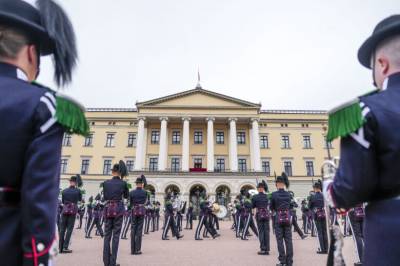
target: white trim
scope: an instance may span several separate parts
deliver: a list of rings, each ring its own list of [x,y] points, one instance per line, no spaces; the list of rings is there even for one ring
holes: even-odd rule
[[[362,127],[357,131],[357,135],[356,133],[352,133],[350,136],[362,146],[367,149],[369,149],[370,145],[370,141],[369,143],[365,138],[364,133],[364,128]]]
[[[42,134],[44,133],[52,126],[57,122],[57,119],[54,117],[51,118],[45,123],[40,127],[40,130]]]
[[[56,106],[56,99],[53,94],[49,93],[51,92],[47,92],[46,91],[45,96],[51,100],[54,106]]]
[[[47,97],[43,96],[39,100],[45,104],[52,115],[54,117],[56,113],[56,111],[55,107],[50,101]]]

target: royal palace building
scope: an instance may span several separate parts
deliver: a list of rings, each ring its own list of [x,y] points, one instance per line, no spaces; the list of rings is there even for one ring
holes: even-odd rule
[[[135,178],[144,173],[149,184],[148,189],[152,191],[156,199],[162,202],[166,192],[171,191],[179,192],[185,200],[195,200],[202,191],[214,197],[223,197],[223,201],[227,202],[237,195],[242,188],[250,189],[255,188],[257,180],[267,179],[270,190],[274,190],[274,175],[285,171],[290,178],[291,188],[299,198],[306,196],[311,189],[312,181],[320,178],[320,168],[329,151],[333,157],[339,154],[339,143],[326,143],[325,132],[327,125],[327,114],[323,111],[291,110],[262,110],[260,104],[249,102],[203,89],[198,85],[195,89],[143,102],[136,103],[136,108],[100,108],[88,109],[86,115],[91,127],[91,134],[85,138],[78,136],[64,135],[61,168],[63,188],[70,176],[78,173],[82,175],[87,196],[95,195],[100,191],[99,184],[110,177],[112,165],[120,160],[124,160],[130,172],[129,180],[133,185]]]

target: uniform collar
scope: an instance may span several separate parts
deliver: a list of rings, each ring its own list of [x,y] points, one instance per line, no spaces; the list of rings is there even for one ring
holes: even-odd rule
[[[386,78],[383,84],[382,89],[383,90],[394,88],[400,87],[400,72],[396,72],[398,73],[395,73]]]
[[[113,179],[122,179],[118,176],[113,176],[112,180]]]
[[[13,65],[5,63],[0,63],[0,75],[3,76],[19,79],[24,81],[28,82],[28,78],[24,71],[23,71],[19,68]]]

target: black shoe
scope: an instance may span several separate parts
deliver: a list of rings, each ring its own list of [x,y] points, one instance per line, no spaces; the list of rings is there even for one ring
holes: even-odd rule
[[[248,241],[250,239],[246,238],[241,238],[241,240]]]
[[[143,253],[140,251],[138,251],[133,254],[135,255],[141,255]]]
[[[176,237],[177,239],[178,240],[184,237],[184,235],[179,235]]]
[[[306,235],[302,235],[301,238],[303,240],[309,236]]]
[[[218,238],[216,237],[220,237],[220,234],[216,233],[218,234],[213,235],[213,239]]]
[[[67,248],[66,248],[64,249],[63,249],[62,253],[72,253],[72,250],[71,250]]]
[[[93,238],[89,236],[85,236],[85,238],[90,239],[91,239]]]
[[[328,252],[324,251],[317,251],[317,254],[328,254]]]
[[[168,238],[162,238],[162,240],[171,240]]]
[[[276,266],[285,266],[287,265],[283,263],[280,263],[276,264]]]
[[[200,238],[195,238],[195,240],[196,240],[200,241],[204,239]]]

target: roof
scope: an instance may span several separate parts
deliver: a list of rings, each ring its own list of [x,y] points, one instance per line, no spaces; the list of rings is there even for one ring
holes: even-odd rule
[[[222,94],[207,90],[206,90],[201,87],[197,86],[195,89],[184,91],[179,93],[173,94],[163,97],[157,98],[152,100],[141,102],[137,102],[136,104],[138,108],[144,106],[149,106],[153,105],[173,99],[180,98],[189,95],[199,93],[212,96],[218,98],[233,102],[242,105],[249,107],[257,108],[261,108],[261,104],[254,103],[236,98]]]

